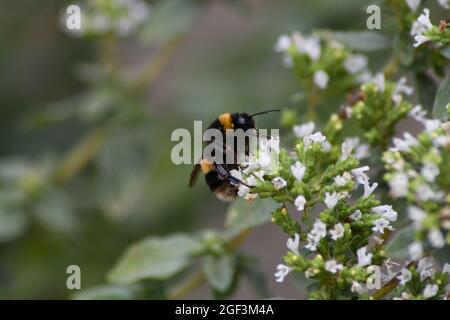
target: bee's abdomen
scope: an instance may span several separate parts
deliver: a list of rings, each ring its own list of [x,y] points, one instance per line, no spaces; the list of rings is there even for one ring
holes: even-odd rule
[[[209,171],[205,176],[205,180],[208,186],[213,193],[220,199],[224,201],[232,201],[237,195],[238,188],[230,183],[226,180],[221,180],[217,171]]]
[[[213,191],[220,187],[221,184],[225,182],[219,178],[218,172],[214,170],[215,171],[209,171],[209,172],[205,174],[205,180],[209,188]]]

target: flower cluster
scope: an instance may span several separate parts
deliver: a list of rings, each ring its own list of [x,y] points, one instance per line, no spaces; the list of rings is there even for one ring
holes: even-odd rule
[[[386,81],[383,74],[377,74],[375,77],[361,86],[359,94],[360,98],[353,104],[344,108],[347,118],[356,120],[360,128],[364,130],[363,138],[373,147],[380,146],[385,149],[385,145],[395,133],[395,125],[402,119],[406,117],[408,113],[412,108],[412,104],[404,99],[404,95],[411,95],[413,91],[412,87],[406,85],[406,78],[400,78],[397,82],[391,81]]]
[[[442,45],[450,44],[450,25],[447,21],[442,21],[439,26],[433,25],[430,20],[430,13],[429,9],[425,8],[422,14],[420,14],[416,21],[413,22],[410,33],[414,38],[415,42],[413,47],[418,47],[427,42],[432,42],[437,44]]]
[[[441,272],[437,271],[432,259],[428,257],[425,257],[416,264],[412,264],[402,269],[396,278],[400,284],[392,294],[393,299],[399,300],[436,299],[448,299],[449,295],[449,291],[446,285],[449,283],[450,265],[446,263]]]
[[[333,149],[322,132],[308,132],[296,145],[294,153],[281,149],[279,153],[279,165],[277,170],[267,174],[260,165],[249,166],[240,172],[235,172],[243,182],[252,186],[248,193],[241,195],[248,199],[248,194],[269,197],[284,204],[281,208],[272,213],[272,221],[292,237],[287,243],[289,251],[284,257],[285,264],[279,264],[275,277],[280,283],[290,271],[303,272],[306,277],[317,280],[321,285],[318,291],[311,293],[311,298],[334,298],[333,290],[339,290],[350,295],[365,294],[364,283],[371,277],[371,265],[382,265],[386,258],[383,251],[383,236],[394,229],[392,225],[397,219],[397,212],[389,205],[382,205],[372,194],[377,187],[378,183],[370,183],[368,166],[359,167],[359,161],[352,153],[352,148],[344,142],[339,150]],[[288,203],[300,212],[301,219],[296,219],[288,211]],[[357,186],[362,186],[361,195],[356,195]]]
[[[291,36],[285,35],[280,36],[275,46],[275,51],[283,53],[283,57],[284,65],[293,68],[296,75],[307,89],[325,90],[332,86],[335,89],[346,90],[370,78],[371,75],[368,69],[367,62],[367,58],[363,55],[354,53],[337,41],[325,39],[315,35],[305,36],[298,32],[294,32]]]
[[[83,10],[82,30],[84,34],[95,35],[99,35],[109,33],[114,33],[120,36],[125,37],[129,35],[133,32],[150,17],[151,10],[148,4],[142,0],[112,0],[110,1],[92,1],[88,2]]]
[[[450,241],[450,233],[447,232],[447,240],[441,230],[450,230],[450,199],[448,190],[450,189],[450,151],[450,122],[444,123],[438,120],[425,119],[424,112],[420,106],[416,106],[410,113],[415,119],[422,123],[425,129],[416,137],[408,133],[404,133],[402,138],[393,138],[393,145],[390,150],[384,153],[383,158],[387,171],[385,178],[390,188],[390,195],[394,198],[406,198],[409,204],[408,213],[409,217],[413,222],[416,232],[416,242],[410,246],[411,258],[417,259],[422,256],[424,249],[422,244],[427,243],[434,248],[440,248]]]

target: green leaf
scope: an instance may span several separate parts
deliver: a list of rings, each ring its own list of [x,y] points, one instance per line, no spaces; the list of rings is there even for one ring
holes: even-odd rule
[[[409,245],[414,241],[414,230],[413,226],[409,226],[396,234],[394,238],[391,241],[386,248],[387,257],[388,256],[396,258],[406,257],[408,254],[407,250]]]
[[[319,34],[329,39],[335,40],[341,42],[351,49],[362,51],[372,51],[389,48],[392,45],[390,40],[382,34],[378,32],[374,31],[340,31],[336,32],[330,31],[320,31]]]
[[[211,287],[216,291],[221,293],[227,291],[232,284],[234,274],[235,270],[235,265],[233,256],[227,254],[227,255],[218,256],[218,257],[210,255],[206,256],[203,262],[203,270],[206,278]]]
[[[437,90],[438,89],[436,83],[429,78],[429,76],[424,73],[417,73],[416,76],[417,91],[419,98],[420,103],[427,109],[431,112],[431,110]]]
[[[130,284],[143,279],[166,279],[174,275],[189,265],[192,261],[192,257],[202,250],[202,244],[198,241],[187,235],[173,235],[165,238],[149,238],[132,245],[119,260],[115,267],[108,273],[108,280],[115,284]]]
[[[195,21],[200,11],[198,4],[191,0],[167,0],[158,3],[148,23],[143,27],[142,34],[142,38],[149,43],[160,43],[166,41],[170,38],[184,34],[188,30]]]
[[[258,201],[251,203],[241,199],[237,199],[230,207],[227,214],[225,225],[229,230],[233,231],[237,231],[248,228],[254,227],[265,223],[271,220],[271,212],[277,208],[278,204],[270,199],[258,199]]]
[[[77,221],[75,219],[74,209],[70,197],[62,191],[54,190],[47,195],[36,204],[36,217],[39,222],[40,223],[50,230],[61,232],[72,232],[76,226]]]
[[[397,33],[394,39],[394,45],[393,43],[394,51],[398,58],[398,59],[403,65],[408,66],[412,63],[414,59],[415,49],[412,44],[412,39],[409,33]]]
[[[249,256],[241,256],[239,269],[246,278],[249,283],[253,288],[256,294],[260,298],[264,298],[272,296],[266,284],[266,278],[261,268],[261,264],[259,260],[253,257]]]
[[[444,120],[449,117],[448,116],[448,110],[447,106],[449,105],[450,101],[450,77],[447,77],[443,82],[439,88],[435,97],[433,108],[433,116],[438,119]]]
[[[450,46],[447,46],[442,49],[441,50],[441,54],[448,59],[450,59]]]
[[[103,285],[105,286],[100,286],[82,290],[74,294],[72,298],[76,300],[129,300],[136,299],[141,290],[140,288],[133,286],[125,286]]]
[[[2,207],[0,203],[0,242],[9,241],[14,239],[18,237],[25,231],[27,223],[27,219],[23,212],[15,208]]]

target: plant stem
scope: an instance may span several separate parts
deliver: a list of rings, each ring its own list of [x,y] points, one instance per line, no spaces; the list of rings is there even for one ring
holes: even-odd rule
[[[372,299],[377,300],[384,298],[387,295],[393,290],[397,287],[400,281],[397,277],[402,272],[399,272],[389,281],[380,289],[374,293],[371,297]],[[414,264],[414,262],[411,262],[405,267],[408,268]]]
[[[102,127],[94,129],[86,134],[84,138],[69,151],[55,171],[52,179],[55,184],[60,185],[68,181],[90,162],[90,161],[98,151],[103,144],[106,137],[106,129]]]
[[[181,299],[182,298],[192,291],[201,286],[205,281],[206,280],[204,274],[202,270],[198,270],[181,286],[175,289],[170,293],[168,295],[168,299],[173,300]]]
[[[136,93],[140,93],[148,87],[161,73],[164,68],[173,57],[184,40],[186,36],[178,36],[172,38],[163,45],[156,54],[155,56],[151,58],[143,68],[143,70],[131,86],[131,90]]]
[[[173,300],[180,299],[199,287],[206,281],[205,275],[201,269],[195,272],[188,280],[172,291],[168,295],[168,299]],[[232,239],[230,241],[225,247],[230,251],[234,251],[240,247],[245,240],[250,234],[252,230],[251,227],[243,230]]]

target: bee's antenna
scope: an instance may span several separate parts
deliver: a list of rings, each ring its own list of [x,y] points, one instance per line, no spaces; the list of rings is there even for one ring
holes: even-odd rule
[[[273,110],[262,111],[264,112],[255,113],[249,116],[251,117],[251,118],[257,115],[266,114],[266,113],[275,112],[280,112],[280,110],[278,109],[271,109]]]

